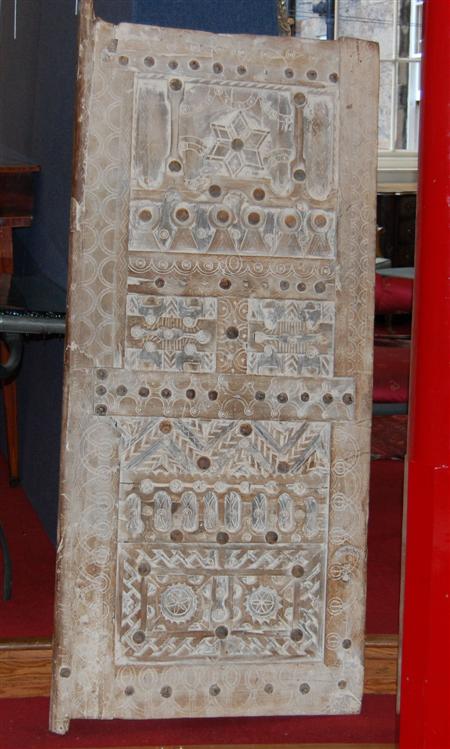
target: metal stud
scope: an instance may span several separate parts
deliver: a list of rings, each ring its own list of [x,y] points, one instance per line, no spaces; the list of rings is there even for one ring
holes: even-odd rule
[[[264,687],[264,691],[268,694],[272,694],[274,690],[274,688],[272,684],[271,683],[267,683]]]
[[[168,67],[173,70],[177,69],[178,65],[178,62],[175,60],[170,60],[168,63]]]
[[[296,169],[293,174],[294,180],[300,182],[304,181],[306,178],[306,174],[304,170],[302,169]]]
[[[229,220],[230,216],[229,212],[226,210],[222,209],[217,212],[217,213],[216,217],[218,222],[222,223],[226,223]]]
[[[161,288],[165,286],[165,280],[161,278],[157,278],[156,280],[155,278],[155,285],[157,288]]]
[[[326,289],[326,286],[324,282],[320,281],[315,284],[314,288],[317,294],[318,293],[324,293]]]
[[[281,473],[285,474],[289,472],[289,465],[288,463],[284,461],[280,461],[278,464],[277,469],[279,473]]]
[[[253,196],[255,200],[262,201],[265,197],[266,194],[264,190],[260,188],[256,188],[253,192]]]
[[[303,566],[299,565],[294,565],[291,570],[292,575],[297,578],[299,578],[303,576],[305,572]]]
[[[309,394],[307,392],[303,392],[300,397],[303,403],[304,402],[308,402],[310,398]]]
[[[224,290],[228,290],[231,286],[231,282],[229,279],[225,278],[224,278],[220,280],[219,283],[220,288]]]
[[[213,390],[212,390],[208,392],[208,398],[210,401],[214,401],[217,400],[218,396],[218,395],[217,391]]]
[[[223,531],[221,531],[217,533],[216,538],[217,543],[221,545],[228,543],[229,539],[229,534]]]
[[[220,196],[222,191],[220,186],[216,185],[211,185],[209,188],[209,193],[212,197],[216,197],[215,198]]]
[[[148,223],[152,218],[152,212],[148,209],[144,209],[139,212],[138,217],[140,221],[144,223]]]
[[[286,78],[293,78],[294,76],[294,72],[291,68],[287,68],[284,70],[284,74]]]
[[[62,667],[59,673],[62,678],[69,678],[71,675],[71,669],[68,667]]]
[[[95,414],[101,416],[105,415],[107,413],[107,409],[106,405],[100,404],[95,407]]]
[[[244,147],[244,142],[239,138],[234,138],[231,142],[231,148],[236,151],[241,151]]]
[[[102,385],[101,385],[96,388],[96,393],[98,396],[102,396],[106,394],[106,388]]]
[[[303,107],[306,103],[306,98],[305,94],[301,92],[297,92],[294,96],[294,101],[295,105],[299,107]]]
[[[170,698],[172,694],[172,688],[169,686],[163,686],[160,691],[161,696],[164,698]]]
[[[278,535],[275,531],[270,531],[266,533],[265,538],[266,542],[269,544],[275,544],[278,540]]]
[[[97,377],[102,380],[106,379],[108,375],[105,369],[98,369],[97,372]]]
[[[197,466],[202,470],[206,470],[210,468],[211,463],[209,458],[205,456],[201,456],[197,461]]]
[[[295,215],[291,214],[290,214],[286,216],[285,215],[284,221],[285,225],[289,228],[292,229],[296,227],[297,223],[297,219]]]
[[[327,220],[326,216],[322,214],[319,214],[314,217],[314,225],[319,228],[323,228],[326,224]]]
[[[255,226],[259,224],[261,220],[261,216],[258,212],[253,211],[248,214],[248,221],[251,225]]]
[[[331,404],[333,400],[333,397],[331,393],[325,393],[322,398],[323,402],[327,405]]]
[[[287,403],[289,399],[288,394],[283,392],[277,395],[277,399],[279,403]]]
[[[191,60],[189,63],[190,68],[193,70],[198,70],[200,66],[200,63],[196,60]]]
[[[303,638],[303,633],[301,629],[297,628],[292,630],[290,636],[293,641],[298,642],[302,640]]]
[[[288,290],[290,286],[289,282],[284,280],[280,282],[280,289],[283,290]]]
[[[215,633],[215,634],[218,639],[225,639],[228,635],[228,628],[225,626],[221,625],[216,628]]]
[[[146,56],[144,59],[144,64],[148,67],[153,67],[155,63],[155,59],[151,56]]]
[[[148,387],[143,387],[139,388],[138,394],[142,397],[148,397],[149,393],[150,392]]]
[[[345,393],[342,399],[345,405],[349,405],[353,404],[353,399],[354,401],[352,394],[348,393]]]
[[[246,71],[247,73],[247,68],[243,65],[239,65],[237,68],[237,73],[240,75],[245,75]]]
[[[221,63],[217,62],[215,62],[212,67],[213,67],[213,72],[217,74],[219,74],[223,72],[223,66]]]
[[[169,434],[172,430],[172,426],[170,422],[168,421],[162,421],[159,426],[160,431],[165,434]]]
[[[305,291],[306,289],[306,284],[303,282],[301,282],[297,284],[297,290],[301,292]]]
[[[145,638],[145,634],[142,630],[138,630],[133,634],[132,638],[135,643],[140,644],[144,642]]]
[[[188,220],[190,215],[188,210],[185,208],[180,208],[176,210],[175,215],[176,219],[179,221],[184,222]]]
[[[307,71],[306,75],[309,80],[316,80],[317,78],[317,71],[312,69]]]
[[[347,687],[347,683],[346,680],[339,680],[338,683],[338,688],[341,689],[345,689]]]
[[[266,396],[264,392],[262,391],[256,391],[255,395],[255,399],[259,401],[264,401]]]
[[[249,424],[245,423],[240,426],[240,432],[243,436],[247,436],[251,434],[253,430],[253,427]]]
[[[310,692],[310,688],[309,684],[305,683],[302,683],[299,688],[299,690],[301,693],[302,694],[307,694]]]
[[[124,690],[124,692],[126,696],[130,696],[134,694],[134,690],[135,691],[133,686],[129,685]]]
[[[342,643],[342,647],[345,649],[350,649],[352,644],[351,640],[349,639],[344,639]]]
[[[218,696],[219,695],[221,691],[219,686],[216,684],[214,684],[210,686],[209,691],[210,695],[214,696]]]
[[[231,326],[226,329],[226,334],[227,338],[232,339],[237,339],[239,336],[239,332],[238,328],[234,326]]]
[[[174,542],[178,543],[182,541],[183,539],[183,534],[180,530],[176,529],[177,530],[173,530],[170,534],[170,539]]]
[[[172,160],[169,164],[168,167],[170,171],[175,172],[180,172],[182,168],[180,162],[176,160]]]
[[[150,565],[148,562],[144,561],[139,564],[138,569],[138,573],[142,576],[146,576],[150,573],[151,569]]]
[[[119,385],[116,390],[117,395],[122,397],[126,395],[128,391],[127,390],[126,386],[122,385]]]
[[[338,81],[339,77],[337,73],[331,73],[329,76],[329,80],[334,83],[335,83]]]
[[[172,394],[169,388],[163,388],[161,391],[161,396],[166,399],[171,397]]]
[[[120,65],[125,66],[127,66],[129,62],[129,58],[127,56],[123,55],[121,55],[118,59]]]
[[[191,400],[195,399],[196,395],[196,391],[194,389],[190,388],[186,390],[186,397]]]

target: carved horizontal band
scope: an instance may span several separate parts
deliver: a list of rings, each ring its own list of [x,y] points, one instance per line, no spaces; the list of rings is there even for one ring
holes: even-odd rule
[[[207,296],[242,298],[248,297],[265,298],[307,299],[333,301],[335,294],[335,261],[317,258],[306,260],[267,258],[257,258],[237,256],[188,256],[177,253],[156,253],[130,252],[128,256],[129,271],[128,280],[128,292],[135,294],[183,295],[200,297]]]
[[[96,370],[93,377],[93,410],[99,415],[153,416],[234,419],[274,419],[283,421],[300,419],[348,421],[354,419],[355,405],[355,387],[353,378],[273,378],[266,375],[251,379],[244,375],[216,375],[185,373],[147,373],[113,368]]]

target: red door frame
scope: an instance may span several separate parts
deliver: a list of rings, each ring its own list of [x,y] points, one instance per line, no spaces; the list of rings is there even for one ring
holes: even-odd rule
[[[450,749],[449,719],[450,705],[450,383],[450,189],[449,179],[450,133],[450,0],[425,0],[424,37],[417,229],[415,297],[414,305],[409,432],[407,464],[407,522],[402,659],[400,733],[400,749]]]

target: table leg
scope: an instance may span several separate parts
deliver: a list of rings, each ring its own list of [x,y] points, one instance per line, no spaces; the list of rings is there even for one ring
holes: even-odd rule
[[[11,486],[16,486],[19,482],[19,447],[17,423],[17,405],[16,386],[15,382],[4,382],[2,386],[3,392],[7,442],[9,471],[9,481]],[[0,359],[3,364],[9,360],[9,351],[7,345],[2,341],[0,341]]]
[[[13,273],[13,252],[12,231],[12,227],[4,226],[0,226],[0,273]]]

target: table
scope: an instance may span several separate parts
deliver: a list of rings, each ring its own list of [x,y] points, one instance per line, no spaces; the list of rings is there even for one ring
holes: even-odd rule
[[[10,277],[14,271],[13,248],[13,229],[30,226],[33,219],[33,206],[34,202],[33,185],[33,177],[41,169],[38,165],[11,151],[4,148],[0,150],[0,292],[4,295],[10,282]],[[19,480],[19,460],[17,418],[17,404],[15,383],[6,379],[3,383],[3,393],[4,399],[10,482],[14,486]],[[2,337],[0,344],[0,362],[4,365],[10,358],[11,352],[9,347],[13,339]]]

